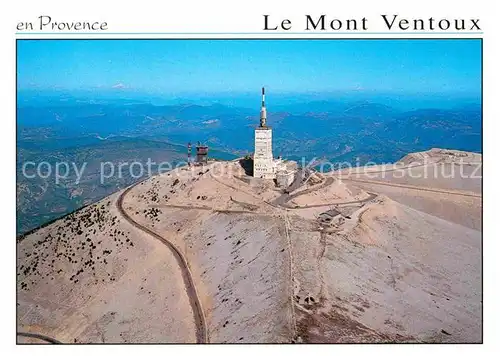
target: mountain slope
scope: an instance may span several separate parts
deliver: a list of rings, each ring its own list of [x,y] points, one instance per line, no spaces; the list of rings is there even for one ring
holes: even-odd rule
[[[172,342],[197,342],[200,331],[197,308],[201,308],[205,324],[203,328],[209,342],[414,342],[425,341],[448,342],[481,342],[481,233],[397,202],[385,195],[363,189],[357,182],[320,174],[286,196],[270,182],[246,177],[239,162],[219,162],[196,168],[185,167],[147,180],[28,235],[18,243],[19,331],[40,331],[63,342]],[[183,264],[155,235],[169,242],[182,256]],[[187,270],[194,285],[196,302],[186,277]],[[323,218],[327,211],[336,216],[328,223]]]

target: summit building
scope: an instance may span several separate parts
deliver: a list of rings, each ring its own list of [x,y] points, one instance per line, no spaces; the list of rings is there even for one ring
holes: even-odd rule
[[[272,131],[271,127],[267,126],[266,119],[267,121],[267,114],[265,104],[265,89],[262,87],[262,100],[260,116],[260,125],[255,130],[255,145],[253,167],[254,177],[268,179],[274,179],[276,172],[275,166],[273,161],[272,144]]]
[[[267,113],[265,103],[265,89],[262,87],[262,98],[260,116],[260,122],[259,126],[255,128],[255,147],[253,159],[253,176],[259,178],[276,180],[278,186],[285,187],[289,185],[293,181],[296,164],[295,162],[286,162],[279,158],[274,160],[273,156],[272,143],[272,129],[267,124]]]

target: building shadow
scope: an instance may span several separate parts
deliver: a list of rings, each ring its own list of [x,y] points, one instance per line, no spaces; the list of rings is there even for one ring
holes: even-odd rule
[[[245,157],[240,159],[239,162],[241,166],[244,170],[246,175],[253,176],[253,158],[249,156],[245,156]]]

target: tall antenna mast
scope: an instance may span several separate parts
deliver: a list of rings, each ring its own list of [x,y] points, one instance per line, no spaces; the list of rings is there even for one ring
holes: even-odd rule
[[[260,119],[260,127],[266,127],[266,123],[267,115],[265,104],[265,89],[266,88],[262,87],[262,101]]]

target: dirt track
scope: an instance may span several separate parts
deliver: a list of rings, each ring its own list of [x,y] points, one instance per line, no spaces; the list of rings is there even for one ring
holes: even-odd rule
[[[197,331],[196,334],[197,343],[209,343],[209,338],[204,313],[194,283],[190,269],[186,260],[179,250],[170,241],[144,226],[138,223],[130,217],[123,207],[123,201],[126,196],[136,185],[132,185],[125,190],[119,197],[116,204],[118,210],[127,221],[135,227],[147,233],[167,246],[173,253],[181,269],[187,293],[193,312]]]
[[[336,203],[315,204],[309,205],[300,206],[288,207],[285,208],[289,209],[293,209],[295,210],[312,208],[321,207],[343,206],[347,205],[358,204],[362,204],[366,203],[374,199],[379,195],[368,192],[369,197],[364,199],[358,200],[353,200],[344,202]]]

